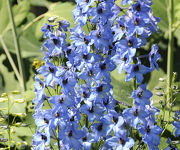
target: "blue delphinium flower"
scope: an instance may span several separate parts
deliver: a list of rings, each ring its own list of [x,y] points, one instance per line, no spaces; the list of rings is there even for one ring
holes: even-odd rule
[[[158,71],[158,66],[157,62],[160,58],[161,56],[158,52],[158,47],[156,43],[155,45],[153,45],[151,52],[149,54],[149,59],[151,66],[150,64],[150,69],[153,70],[154,70],[155,67]]]
[[[122,0],[121,4],[123,5],[130,4],[134,1],[132,0]]]
[[[91,148],[92,143],[96,142],[95,141],[95,135],[93,133],[89,133],[88,128],[84,126],[83,126],[81,130],[84,134],[84,135],[81,139],[81,143],[83,148],[85,149],[83,150],[90,150]]]
[[[106,140],[106,143],[114,148],[118,150],[123,150],[130,149],[134,144],[134,140],[132,138],[128,137],[127,138],[125,134],[120,135],[122,134],[116,134],[116,135]]]
[[[90,64],[88,64],[87,67],[82,70],[78,75],[79,78],[86,81],[87,86],[90,87],[91,87],[91,84],[93,84],[93,79],[95,78],[96,74],[96,72],[94,66]]]
[[[180,111],[176,111],[175,114],[174,119],[175,117],[175,121],[172,123],[174,127],[173,130],[174,133],[177,138],[180,134]]]
[[[137,128],[140,123],[146,123],[146,120],[145,119],[148,115],[148,113],[144,110],[137,106],[133,106],[135,107],[125,109],[123,112],[123,116],[126,120],[130,120],[131,123],[134,128]]]
[[[91,126],[91,130],[95,133],[95,141],[99,141],[100,138],[108,136],[111,132],[112,130],[113,125],[110,123],[112,122],[107,119],[103,117],[101,117],[99,121],[99,123],[96,123]]]
[[[34,150],[42,150],[46,149],[46,145],[47,147],[50,143],[50,135],[49,137],[48,132],[46,133],[42,133],[38,131],[37,131],[35,135],[33,136],[33,140],[32,145],[35,146]]]
[[[127,67],[125,69],[128,74],[126,77],[126,81],[130,81],[132,78],[136,77],[136,79],[139,84],[142,83],[143,79],[143,75],[151,71],[150,70],[148,67],[147,67],[139,63],[140,64],[134,64],[136,65],[131,64]]]
[[[134,58],[129,56],[127,51],[123,53],[119,52],[116,52],[116,55],[111,58],[118,66],[117,70],[120,75],[123,71],[123,69],[127,68],[132,61],[132,58]]]
[[[143,85],[140,85],[137,89],[132,92],[132,95],[131,95],[134,100],[134,102],[136,105],[140,105],[141,107],[145,107],[145,105],[150,105],[150,103],[149,99],[152,97],[152,93],[148,90],[146,88],[146,84],[141,84]]]
[[[116,68],[115,64],[111,61],[109,57],[105,57],[107,58],[103,60],[105,61],[101,61],[100,63],[96,63],[95,66],[94,66],[97,73],[96,78],[98,80],[102,78],[104,75],[107,81],[110,81],[110,72],[111,72]]]
[[[91,53],[90,52],[92,43],[90,37],[86,35],[85,34],[82,30],[80,26],[77,25],[76,27],[70,30],[71,33],[70,40],[73,40],[72,45],[73,43],[76,47],[76,51],[83,52],[85,54]]]
[[[67,149],[72,149],[77,150],[82,149],[82,146],[80,140],[83,136],[84,135],[82,131],[77,129],[78,128],[75,128],[71,126],[67,126],[64,130],[60,130],[58,136],[62,141],[64,145]]]
[[[45,65],[40,67],[37,71],[39,74],[45,77],[44,79],[45,85],[49,86],[47,85],[54,87],[58,80],[58,79],[57,75],[56,77],[57,67],[52,64],[53,63],[48,62],[47,61]]]
[[[66,45],[65,41],[66,37],[66,34],[64,33],[56,32],[60,34],[61,35],[56,36],[53,34],[51,34],[49,39],[44,42],[44,45],[47,50],[48,50],[48,54],[52,57],[58,56],[60,56],[58,55],[63,53],[63,49]]]
[[[112,41],[116,41],[121,40],[121,39],[125,33],[126,31],[126,23],[127,19],[126,19],[125,15],[123,15],[119,17],[116,19],[117,24],[115,24],[112,28],[113,33],[114,31],[114,37],[113,35],[114,40]]]
[[[95,120],[99,120],[101,116],[105,111],[103,107],[99,104],[96,104],[96,105],[91,102],[87,103],[81,106],[80,110],[82,113],[87,115],[88,116],[88,120],[93,123]]]
[[[48,145],[45,141],[51,137],[58,141],[58,149],[60,144],[62,149],[87,150],[91,149],[91,144],[100,140],[104,140],[103,149],[130,149],[134,144],[134,140],[130,138],[127,130],[131,125],[139,131],[142,135],[144,143],[146,143],[150,149],[157,149],[159,142],[159,138],[160,128],[157,132],[155,125],[149,125],[148,119],[155,124],[155,112],[150,103],[151,94],[144,85],[140,85],[138,89],[132,93],[132,97],[134,100],[134,107],[126,109],[123,114],[115,112],[114,107],[119,104],[113,97],[113,89],[110,78],[110,74],[116,67],[114,63],[119,65],[118,71],[121,73],[124,68],[127,73],[126,82],[135,77],[139,85],[143,80],[143,75],[151,71],[153,66],[157,67],[158,54],[155,46],[148,56],[150,63],[150,68],[146,67],[140,60],[141,56],[136,56],[137,49],[146,44],[148,38],[157,28],[158,19],[153,16],[150,7],[152,5],[151,0],[145,1],[139,0],[133,4],[131,8],[122,8],[118,7],[113,0],[100,1],[90,0],[76,0],[77,5],[73,12],[74,18],[77,24],[74,29],[70,29],[71,36],[70,37],[71,43],[68,45],[66,41],[67,37],[62,31],[67,31],[69,26],[69,22],[62,20],[56,22],[58,27],[45,25],[42,30],[48,38],[44,44],[45,50],[43,49],[45,65],[39,68],[37,72],[44,78],[41,82],[38,78],[35,90],[36,96],[34,101],[36,104],[34,117],[38,130],[46,133],[40,133],[46,136],[42,139],[36,140],[35,147],[42,145],[43,150]],[[91,122],[91,127],[87,126],[82,128],[80,121],[82,115],[86,117],[89,122]],[[51,109],[47,111],[41,111],[42,110],[45,99]],[[132,4],[133,0],[123,0],[121,5]],[[82,28],[87,22],[90,27],[85,33]],[[120,17],[118,13],[124,10],[128,12]],[[158,141],[153,141],[150,146],[150,141],[153,135]],[[132,64],[134,58],[138,60],[138,64]],[[48,94],[45,93],[46,89],[48,90]],[[152,57],[154,55],[157,57]]]
[[[149,121],[150,122],[148,122],[145,124],[141,125],[138,127],[138,131],[142,134],[142,139],[144,143],[146,143],[149,149],[150,150],[156,150],[156,149],[158,150],[158,145],[160,144],[160,140],[159,133],[160,135],[163,129],[158,126],[159,125],[154,125],[154,123]]]
[[[102,2],[98,4],[97,8],[95,7],[94,6],[91,10],[91,16],[93,16],[91,20],[91,23],[97,23],[100,18],[100,23],[103,25],[107,22],[108,18],[109,18],[113,15],[111,11],[111,9],[109,9],[109,5],[108,5],[109,3]]]
[[[43,37],[46,38],[49,36],[50,36],[50,35],[53,31],[53,26],[45,23],[45,24],[41,29],[42,33],[43,31],[44,33]]]
[[[58,27],[60,28],[58,28],[61,32],[63,28],[64,31],[67,31],[70,26],[69,22],[65,20],[62,20],[55,22],[58,23]]]
[[[90,32],[90,37],[95,46],[97,50],[96,49],[96,53],[101,54],[104,49],[108,49],[109,47],[109,42],[110,44],[109,40],[112,39],[112,34],[110,26],[107,24],[103,26],[102,25],[98,25],[98,26],[97,30],[94,30]]]

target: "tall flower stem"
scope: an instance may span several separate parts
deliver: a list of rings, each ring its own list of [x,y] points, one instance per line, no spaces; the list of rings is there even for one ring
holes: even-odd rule
[[[12,29],[14,41],[16,52],[18,64],[20,74],[23,82],[22,81],[22,86],[23,90],[26,90],[25,77],[25,73],[22,59],[21,54],[20,46],[19,42],[19,38],[18,38],[16,30],[15,23],[12,10],[10,0],[7,0],[8,11],[10,20],[12,25]]]
[[[173,50],[174,38],[173,23],[174,12],[174,8],[173,4],[174,0],[169,0],[168,16],[169,22],[169,39],[168,48],[168,52],[167,61],[168,59],[167,66],[167,101],[169,101],[170,97],[170,90],[172,77],[173,69]]]
[[[7,95],[8,99],[8,149],[10,150],[11,146],[11,131],[10,120],[9,116],[10,118],[10,100],[9,95]]]

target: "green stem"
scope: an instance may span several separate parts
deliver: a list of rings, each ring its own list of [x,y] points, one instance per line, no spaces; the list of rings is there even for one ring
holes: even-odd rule
[[[19,42],[19,38],[17,37],[16,26],[15,28],[15,23],[12,10],[10,0],[7,0],[7,3],[9,15],[10,20],[12,24],[12,29],[14,41],[16,52],[18,64],[20,74],[23,82],[22,85],[23,90],[26,90],[25,77],[25,73],[23,64],[21,54],[20,46]]]
[[[10,106],[10,101],[9,96],[7,96],[8,98],[8,149],[10,150],[11,146],[11,133],[10,129],[11,131],[10,124],[10,117],[9,119],[10,115],[10,109],[9,104]]]
[[[61,149],[59,141],[60,140],[58,136],[59,130],[59,125],[58,127],[57,131],[58,129],[57,137],[58,149],[59,150]]]
[[[136,77],[134,77],[133,80],[133,90],[136,90],[137,88],[137,84]]]
[[[169,35],[168,50],[168,54],[167,58],[168,62],[167,67],[167,101],[169,101],[170,97],[170,90],[172,77],[173,69],[173,50],[174,38],[173,23],[174,13],[174,9],[173,4],[174,0],[169,0],[168,16],[169,22]]]
[[[17,68],[11,56],[11,54],[10,54],[8,49],[2,37],[0,37],[0,42],[3,48],[10,63],[12,68],[13,69],[16,76],[20,84],[21,86],[22,84],[22,80]]]

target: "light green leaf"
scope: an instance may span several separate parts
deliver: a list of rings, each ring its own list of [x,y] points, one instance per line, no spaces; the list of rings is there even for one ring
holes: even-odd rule
[[[1,17],[0,21],[1,19],[0,24],[1,24],[0,27],[0,34],[2,34],[2,33],[9,23],[9,17],[8,12],[7,5],[6,1],[1,0],[0,3],[0,19]]]
[[[24,58],[35,56],[38,57],[38,56],[42,56],[42,52],[40,50],[40,45],[37,40],[37,42],[34,42],[33,40],[34,38],[31,39],[23,35],[23,36],[20,37],[20,45],[23,59]],[[13,39],[11,31],[9,31],[5,34],[4,39],[4,40],[10,52],[15,53],[16,53],[13,41]],[[32,34],[34,33],[29,33]]]
[[[126,73],[125,75],[125,73],[119,74],[117,70],[114,70],[111,74],[111,81],[112,79],[111,83],[113,86],[113,94],[115,99],[119,101],[123,102],[129,105],[132,105],[132,98],[130,98],[131,96],[131,94],[133,90],[133,83],[132,79],[130,82],[125,82]]]
[[[19,26],[24,20],[27,16],[28,13],[30,9],[30,4],[28,0],[23,0],[18,3],[18,5],[15,5],[13,8],[13,13],[15,21],[16,26]],[[0,3],[2,7],[0,7],[1,8],[0,11],[1,24],[0,29],[0,34],[1,34],[7,31],[11,28],[11,24],[9,20],[9,15],[7,5],[7,1],[1,1],[1,3]]]
[[[160,21],[158,24],[159,28],[164,32],[167,32],[168,30],[168,23],[167,6],[168,6],[166,2],[166,0],[154,0],[153,3],[152,7],[153,13],[154,16],[159,17],[160,17],[161,20]]]
[[[46,0],[30,0],[31,5],[38,6],[43,6],[48,8],[50,5],[52,3]]]

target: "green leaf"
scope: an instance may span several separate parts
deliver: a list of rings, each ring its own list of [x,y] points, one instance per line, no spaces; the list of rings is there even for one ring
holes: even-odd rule
[[[180,21],[180,0],[175,0],[177,1],[173,1],[175,2],[174,7],[174,14],[175,22],[178,21]]]
[[[37,57],[41,57],[41,59],[43,55],[41,51],[40,50],[40,43],[36,38],[34,34],[35,33],[36,25],[37,24],[35,24],[26,30],[20,37],[20,45],[23,59],[24,58],[26,58],[34,56]],[[15,54],[16,53],[13,40],[12,32],[10,31],[8,31],[3,37],[9,51]],[[21,25],[21,27],[17,28],[17,31],[21,31],[23,27],[33,20],[35,18],[34,14],[30,13],[27,16],[27,20],[26,24]]]
[[[158,25],[161,31],[162,30],[163,32],[167,32],[168,30],[168,21],[167,8],[168,4],[167,6],[166,0],[154,0],[153,3],[152,7],[153,15],[157,17],[160,17],[161,20],[160,21],[158,24]]]
[[[40,50],[40,45],[37,40],[37,42],[33,41],[34,38],[29,38],[23,35],[23,36],[20,37],[20,45],[23,59],[24,58],[35,56],[38,57],[38,56],[42,56],[42,52]],[[10,52],[14,53],[14,54],[16,53],[14,45],[13,39],[11,31],[8,31],[4,36],[4,40]],[[34,33],[29,33],[32,34]]]
[[[30,0],[31,5],[38,6],[43,6],[48,8],[50,5],[52,3],[46,0]]]
[[[168,7],[167,0],[154,0],[153,3],[152,8],[154,16],[159,17],[160,17],[160,23],[159,21],[158,25],[161,31],[162,31],[166,34],[164,34],[167,39],[168,31],[168,11],[167,13]],[[174,0],[174,25],[177,25],[180,20],[180,0]],[[180,32],[180,28],[177,30],[176,31],[174,35],[178,40],[178,45],[180,45],[180,35],[179,37]]]
[[[30,10],[30,4],[28,0],[22,0],[24,1],[20,1],[17,6],[16,4],[13,8],[13,10],[15,21],[16,26],[20,25],[24,20],[27,16]]]
[[[14,5],[13,8],[13,13],[16,26],[19,26],[24,20],[27,16],[28,13],[30,9],[30,4],[28,0],[23,0],[18,3],[18,5]],[[1,1],[1,3],[0,3],[2,7],[0,7],[1,8],[0,11],[1,24],[0,29],[0,34],[2,34],[4,32],[8,31],[11,27],[11,23],[9,19],[9,15],[7,5],[7,1]]]
[[[49,17],[54,17],[58,16],[60,20],[67,20],[70,24],[72,26],[74,25],[73,14],[72,16],[72,11],[75,7],[75,5],[69,2],[61,3],[63,2],[56,2],[58,3],[54,3],[49,6],[49,8],[48,12],[45,13],[45,17],[38,22],[35,34],[38,39],[42,39],[40,38],[44,35],[43,34],[41,31],[42,26],[44,26],[44,23],[48,23],[48,21],[47,21]]]
[[[132,105],[132,98],[130,98],[131,96],[131,94],[133,90],[133,83],[132,79],[130,82],[125,82],[126,73],[125,75],[125,73],[119,74],[117,70],[118,69],[114,70],[111,74],[111,81],[112,79],[111,83],[113,86],[113,94],[115,99],[119,101],[123,102],[129,105]]]
[[[0,28],[0,34],[2,34],[2,33],[9,23],[9,18],[7,6],[7,2],[2,0],[0,2],[0,15],[1,21],[0,25],[1,23]]]

